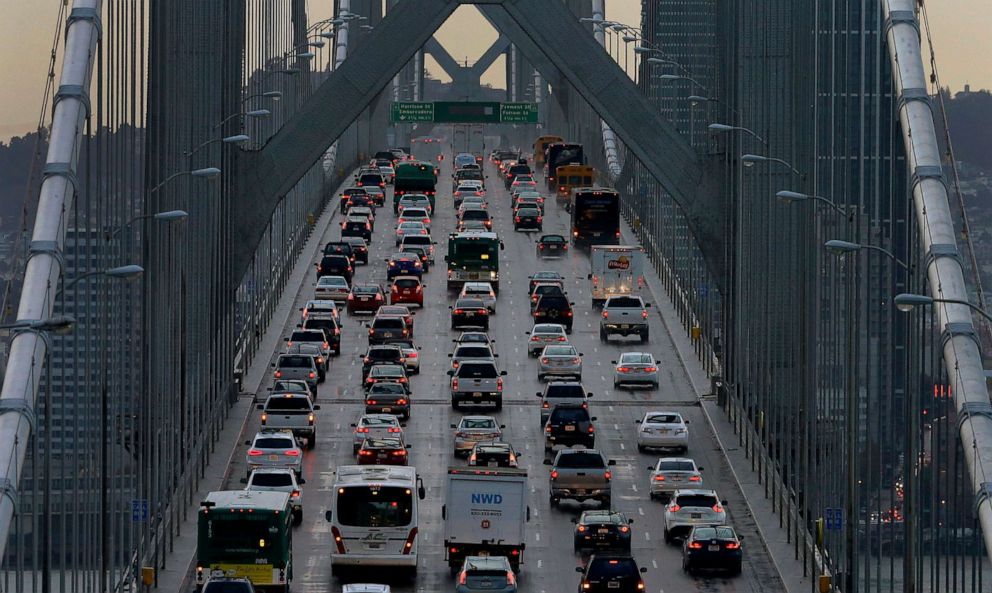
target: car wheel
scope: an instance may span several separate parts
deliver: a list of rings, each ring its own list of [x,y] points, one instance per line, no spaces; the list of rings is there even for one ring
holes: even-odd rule
[[[666,544],[671,544],[673,543],[673,539],[669,530],[665,528],[664,533],[664,540]]]
[[[298,510],[300,511],[293,511],[293,524],[296,525],[300,525],[302,522],[303,515],[302,514],[302,510]]]
[[[688,573],[689,571],[689,565],[687,560],[685,556],[683,554],[682,565],[682,571]]]
[[[357,445],[353,445],[353,455],[357,455],[359,451],[360,447]]]
[[[640,444],[638,444],[637,447],[638,452],[642,452],[640,453],[646,452],[646,448],[644,445]]]
[[[495,410],[497,411],[501,411],[503,407],[503,404],[501,400],[495,403]]]
[[[601,329],[600,332],[600,341],[603,342],[608,342],[608,335],[605,330]]]
[[[456,400],[453,399],[451,403],[452,407],[453,410],[459,411],[460,409],[460,403]]]
[[[649,341],[649,334],[648,330],[645,330],[641,335],[641,343],[645,343]]]
[[[731,575],[734,576],[738,576],[741,574],[742,570],[742,564],[739,560],[732,568],[731,571]]]
[[[549,499],[549,503],[552,508],[556,507],[558,506],[560,502],[559,498],[554,496],[550,496]]]
[[[316,432],[315,432],[309,436],[307,440],[307,449],[311,450],[315,449],[316,445]]]

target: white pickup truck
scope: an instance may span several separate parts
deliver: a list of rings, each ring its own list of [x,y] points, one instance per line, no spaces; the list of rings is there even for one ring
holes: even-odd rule
[[[444,506],[442,508],[444,543],[446,559],[453,574],[461,567],[466,556],[506,556],[515,572],[519,570],[526,544],[525,522],[529,520],[530,513],[526,503],[528,494],[526,469],[498,468],[450,467],[448,472]]]
[[[612,335],[626,336],[635,335],[640,337],[641,342],[647,342],[649,338],[649,324],[647,308],[651,307],[650,303],[645,303],[640,296],[611,296],[606,299],[600,320],[600,341],[607,342]]]

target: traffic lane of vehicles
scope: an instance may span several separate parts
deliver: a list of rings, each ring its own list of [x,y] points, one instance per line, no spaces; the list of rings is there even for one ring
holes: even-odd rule
[[[577,560],[569,546],[574,527],[567,501],[563,511],[549,512],[546,467],[540,464],[543,439],[532,419],[539,413],[533,393],[542,389],[536,378],[536,361],[528,360],[522,349],[512,355],[518,339],[532,324],[526,313],[526,269],[545,269],[533,262],[533,247],[509,244],[505,253],[511,262],[505,272],[514,289],[500,292],[500,309],[509,313],[493,331],[503,363],[516,369],[508,386],[510,399],[526,405],[508,407],[496,416],[507,426],[505,438],[522,453],[521,465],[530,469],[532,494],[529,503],[534,512],[530,527],[532,534],[521,579],[522,590],[558,590],[563,582],[567,591],[579,581],[573,570]],[[455,332],[443,331],[416,339],[422,347],[423,373],[413,379],[414,414],[405,430],[412,445],[411,464],[417,466],[428,488],[428,498],[421,508],[421,525],[425,526],[421,548],[420,572],[415,586],[397,585],[396,591],[447,590],[453,588],[444,565],[441,544],[440,502],[446,465],[467,463],[450,457],[450,424],[462,415],[451,411],[446,398],[448,358]],[[690,399],[683,379],[677,394],[674,383],[657,392],[612,392],[609,360],[621,351],[616,341],[586,362],[605,369],[599,373],[587,372],[586,386],[597,395],[591,403],[600,421],[604,453],[618,460],[615,507],[627,510],[635,520],[634,555],[651,570],[645,577],[649,591],[659,590],[663,572],[682,582],[679,549],[660,549],[661,530],[648,541],[637,527],[662,524],[663,510],[659,503],[650,503],[647,493],[648,465],[657,459],[655,455],[638,455],[609,421],[621,426],[640,417],[648,404],[632,406],[630,402],[654,400],[663,392],[666,398]],[[338,585],[330,579],[329,555],[331,543],[328,524],[320,520],[333,479],[332,468],[351,460],[349,423],[361,414],[360,364],[356,357],[334,357],[327,382],[319,387],[318,398],[323,404],[318,450],[307,453],[304,464],[305,490],[310,502],[303,525],[297,530],[297,540],[307,544],[296,547],[298,573],[293,587],[300,590],[334,591]],[[416,314],[418,323],[435,327],[446,321],[448,310],[435,305],[451,301],[438,272],[426,275],[430,306]],[[569,293],[583,294],[587,262],[582,256],[553,265],[575,280],[569,283]],[[358,351],[366,346],[365,331],[357,320],[344,316],[344,350]],[[589,357],[598,340],[589,327],[574,333],[570,340]],[[384,265],[359,269],[358,279],[377,282],[384,274]],[[736,520],[735,503],[721,480],[713,481],[708,482],[730,501],[731,514]],[[693,444],[689,453],[715,450],[715,443]],[[743,590],[743,581],[727,581],[718,590]],[[719,465],[702,455],[695,458],[708,472]],[[704,422],[694,407],[689,416],[698,428]],[[669,352],[655,344],[650,349],[662,358]],[[689,578],[680,584],[689,590],[698,589]],[[389,248],[380,244],[372,247],[383,250],[370,260],[374,261]],[[626,506],[636,501],[646,515]],[[454,223],[441,214],[441,228]],[[692,438],[698,440],[706,436],[697,430]],[[505,223],[505,216],[497,215],[497,224]],[[746,561],[744,579],[751,572]],[[754,553],[750,548],[745,555],[750,560]],[[633,493],[635,484],[643,496]]]

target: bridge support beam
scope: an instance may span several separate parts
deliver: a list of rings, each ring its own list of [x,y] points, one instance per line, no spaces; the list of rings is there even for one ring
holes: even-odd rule
[[[710,269],[722,291],[726,278],[724,266],[724,200],[715,175],[710,175],[691,148],[669,122],[660,116],[624,73],[562,3],[525,0],[488,1],[480,8],[500,21],[500,30],[534,64],[553,62],[561,74],[620,137],[681,208]],[[370,33],[366,41],[317,90],[262,151],[249,159],[242,173],[248,190],[236,211],[236,228],[242,238],[235,255],[236,272],[244,270],[277,202],[392,79],[464,0],[422,0],[402,3]]]

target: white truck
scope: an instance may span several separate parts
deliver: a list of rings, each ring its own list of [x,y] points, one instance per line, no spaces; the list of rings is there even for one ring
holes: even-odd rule
[[[466,556],[505,556],[515,571],[519,571],[526,543],[525,523],[530,519],[530,510],[526,503],[528,493],[526,469],[504,467],[449,467],[444,505],[442,511],[445,556],[453,575],[461,567]]]
[[[468,153],[472,154],[477,157],[477,162],[481,165],[485,150],[484,126],[481,124],[455,124],[453,128],[452,143],[452,148],[453,154]]]
[[[645,253],[640,246],[605,245],[592,245],[591,250],[591,273],[587,276],[592,282],[592,305],[597,308],[610,296],[635,295],[645,286],[644,270],[645,262]]]

